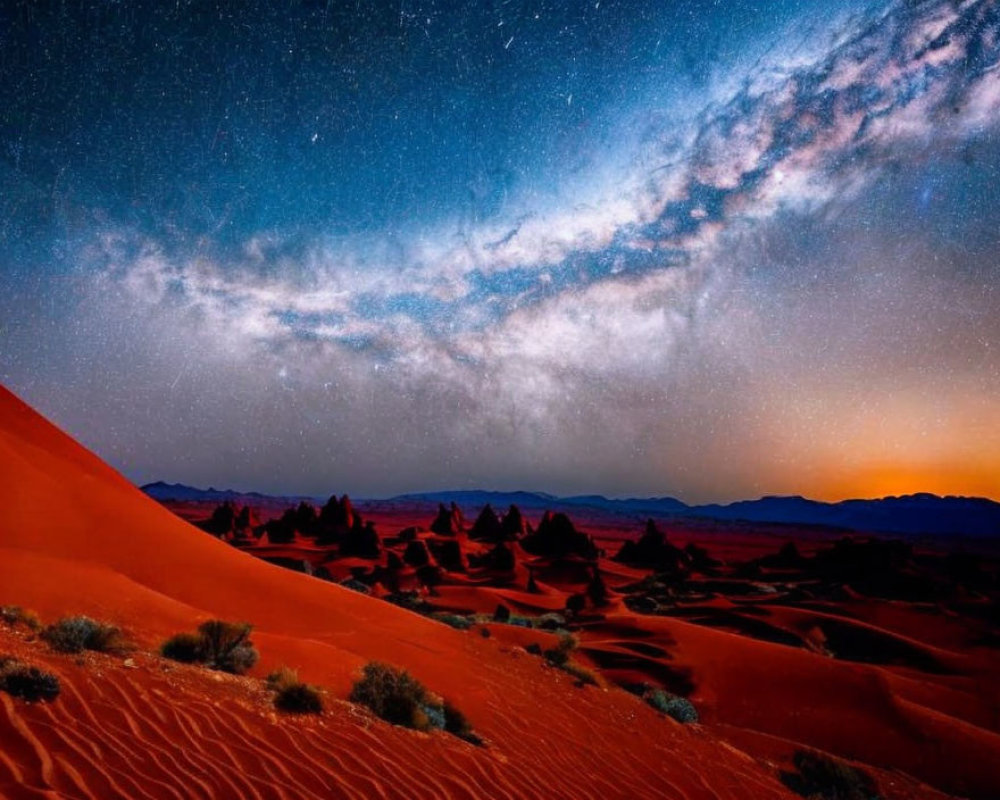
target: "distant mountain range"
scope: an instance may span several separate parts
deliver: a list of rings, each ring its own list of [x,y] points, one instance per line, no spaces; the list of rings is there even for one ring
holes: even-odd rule
[[[192,502],[220,502],[230,501],[244,505],[261,505],[274,506],[295,505],[302,501],[313,503],[325,502],[327,498],[308,496],[287,496],[269,495],[256,492],[243,492],[227,489],[217,489],[213,487],[202,489],[182,484],[171,484],[160,481],[140,486],[141,490],[151,497],[159,501]]]
[[[524,511],[563,510],[596,513],[626,520],[647,518],[692,518],[834,527],[857,531],[914,535],[961,535],[977,537],[1000,537],[1000,503],[986,499],[918,494],[872,500],[848,500],[835,503],[820,502],[797,496],[780,497],[772,496],[723,505],[715,504],[692,506],[671,497],[653,498],[609,499],[599,495],[560,497],[544,493],[458,490],[400,495],[386,499],[357,499],[356,504],[372,508],[424,504],[433,507],[438,503],[455,503],[470,515],[488,503],[500,511],[515,503]],[[160,501],[219,502],[230,500],[237,503],[273,507],[293,505],[303,501],[322,504],[327,498],[304,496],[275,496],[252,492],[247,493],[156,482],[141,487],[148,495]]]

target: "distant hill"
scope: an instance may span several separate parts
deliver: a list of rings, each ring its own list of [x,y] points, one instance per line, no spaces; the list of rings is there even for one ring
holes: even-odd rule
[[[497,510],[503,510],[513,503],[523,510],[561,510],[584,509],[632,517],[638,515],[671,515],[682,514],[692,509],[684,503],[674,498],[622,499],[611,499],[598,495],[561,497],[549,494],[522,491],[506,492],[475,490],[457,490],[401,495],[378,502],[427,503],[455,503],[463,508],[479,509],[488,502]]]
[[[561,510],[593,513],[625,520],[640,518],[694,518],[836,527],[854,531],[911,535],[961,535],[977,537],[1000,537],[1000,503],[986,499],[918,494],[872,500],[848,500],[835,503],[820,502],[797,496],[779,497],[771,496],[724,505],[716,504],[693,506],[671,497],[611,499],[598,495],[560,497],[549,494],[523,491],[505,492],[478,490],[456,490],[399,495],[386,499],[357,500],[359,504],[370,508],[424,504],[430,507],[454,502],[469,514],[489,503],[499,511],[514,503],[525,511]],[[158,501],[219,502],[227,500],[242,504],[274,506],[293,505],[301,501],[324,502],[326,498],[303,496],[272,496],[254,492],[196,488],[179,484],[156,482],[140,488]]]
[[[766,497],[753,501],[742,501],[726,505],[708,505],[691,509],[699,515],[719,519],[761,522],[824,525],[866,531],[906,534],[959,534],[979,537],[1000,536],[1000,503],[981,498],[941,497],[930,494],[916,494],[873,500],[848,500],[835,503],[824,503],[800,497]]]
[[[220,503],[228,500],[241,505],[295,505],[302,501],[313,503],[323,503],[327,498],[304,496],[283,496],[269,495],[257,492],[241,492],[229,489],[217,489],[213,487],[202,489],[182,484],[172,484],[159,481],[141,486],[141,490],[149,496],[158,501],[201,502],[213,502]]]

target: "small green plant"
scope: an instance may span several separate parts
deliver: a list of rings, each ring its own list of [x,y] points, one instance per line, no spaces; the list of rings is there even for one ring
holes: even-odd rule
[[[243,674],[253,667],[259,656],[249,639],[252,625],[248,623],[233,623],[220,620],[210,620],[201,624],[198,629],[204,644],[205,661],[210,668],[235,674]]]
[[[576,678],[578,686],[589,685],[596,686],[600,686],[601,682],[597,674],[593,671],[577,663],[570,661],[563,665],[561,669]]]
[[[273,691],[279,691],[290,686],[295,685],[300,683],[298,672],[295,670],[286,666],[281,666],[276,670],[268,674],[265,680],[267,687]]]
[[[277,709],[288,713],[305,714],[321,714],[323,710],[322,695],[318,689],[305,683],[295,683],[281,688],[275,695],[274,704]]]
[[[370,662],[364,667],[361,679],[355,683],[350,696],[351,701],[366,706],[382,719],[390,723],[423,731],[441,729],[479,746],[483,742],[474,734],[468,721],[460,711],[448,702],[435,697],[421,684],[406,671],[380,662]]]
[[[0,606],[0,622],[11,627],[24,627],[34,632],[38,631],[43,627],[38,615],[34,612],[15,605]]]
[[[866,773],[842,761],[820,753],[799,750],[792,756],[796,772],[782,772],[780,777],[784,784],[801,796],[821,800],[879,800],[876,786],[872,778]]]
[[[28,665],[13,658],[7,657],[0,657],[0,691],[29,702],[46,701],[53,701],[60,694],[60,685],[57,677],[34,666]]]
[[[576,678],[578,686],[590,685],[601,686],[602,682],[596,673],[572,660],[570,655],[578,648],[578,641],[576,637],[568,633],[559,634],[556,646],[543,650],[534,642],[525,649],[530,653],[542,655],[549,664],[566,672]]]
[[[130,648],[124,638],[120,629],[115,626],[92,619],[86,616],[74,616],[64,618],[44,628],[41,633],[41,638],[57,651],[67,653],[78,653],[88,650],[107,653],[127,652]]]
[[[425,730],[431,726],[422,708],[428,701],[428,693],[424,686],[407,672],[380,662],[372,662],[364,666],[362,677],[353,687],[350,696],[350,701],[366,706],[382,719],[393,724]]]
[[[213,669],[234,674],[244,674],[257,662],[259,655],[249,638],[253,626],[248,623],[235,623],[218,620],[210,620],[201,624],[196,633],[182,633],[169,638],[161,647],[161,653],[164,657],[184,663],[201,663]]]
[[[163,656],[172,660],[184,663],[200,663],[205,659],[202,651],[203,645],[202,637],[198,634],[183,632],[175,635],[166,640],[161,646],[160,651]]]
[[[555,647],[543,651],[543,655],[550,664],[562,668],[569,662],[571,653],[577,648],[578,642],[576,638],[570,634],[565,634],[560,636]]]
[[[472,627],[473,620],[466,616],[443,612],[436,612],[431,615],[431,618],[437,621],[459,630],[465,631]]]
[[[642,694],[642,699],[652,707],[681,723],[697,723],[699,719],[697,711],[691,702],[685,698],[671,694],[661,689],[649,689]]]
[[[446,700],[443,705],[444,723],[444,729],[448,732],[460,738],[477,746],[483,745],[482,739],[475,734],[470,723],[463,713]]]
[[[299,679],[297,671],[283,665],[266,677],[266,686],[275,693],[274,704],[277,709],[288,713],[301,714],[321,714],[323,710],[322,691],[316,687],[304,683]]]

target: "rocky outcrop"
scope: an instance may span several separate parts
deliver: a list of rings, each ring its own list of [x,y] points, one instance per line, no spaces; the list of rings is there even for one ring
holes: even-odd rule
[[[439,505],[437,516],[430,526],[431,531],[440,535],[447,536],[456,536],[464,529],[464,520],[461,511],[453,501],[447,509],[442,502]]]
[[[562,513],[554,513],[547,511],[540,523],[537,530],[525,536],[521,541],[521,545],[526,551],[535,555],[553,557],[577,556],[588,559],[597,559],[598,551],[592,537],[577,530],[568,516]]]
[[[637,541],[626,541],[613,559],[618,562],[651,569],[656,571],[680,574],[689,571],[691,559],[689,554],[669,542],[665,534],[659,530],[654,521],[651,519],[647,521],[644,533]]]

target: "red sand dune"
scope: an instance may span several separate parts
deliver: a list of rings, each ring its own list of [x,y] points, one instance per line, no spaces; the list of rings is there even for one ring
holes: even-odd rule
[[[0,631],[0,652],[23,657],[59,674],[64,694],[49,705],[28,705],[0,693],[0,797],[169,798],[174,797],[289,798],[302,797],[777,798],[794,796],[778,781],[775,772],[697,726],[682,727],[622,691],[575,688],[569,677],[503,641],[464,634],[389,604],[267,564],[213,539],[174,516],[6,391],[0,389],[0,603],[32,607],[47,619],[70,613],[86,613],[119,624],[148,650],[165,636],[210,617],[251,620],[262,659],[255,676],[283,662],[299,669],[304,679],[327,687],[334,698],[345,698],[359,667],[372,658],[399,664],[464,711],[488,746],[480,749],[445,734],[424,734],[392,727],[345,702],[335,702],[319,721],[277,717],[268,707],[258,680],[223,676],[168,664],[150,654],[136,654],[134,670],[111,656],[61,657],[9,631]],[[934,796],[907,791],[898,797]]]

